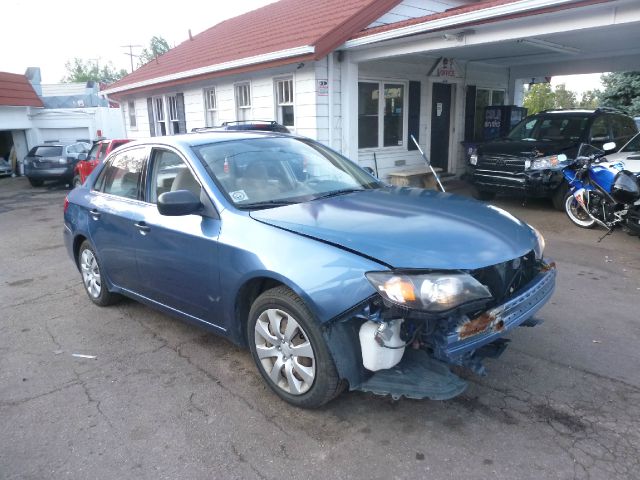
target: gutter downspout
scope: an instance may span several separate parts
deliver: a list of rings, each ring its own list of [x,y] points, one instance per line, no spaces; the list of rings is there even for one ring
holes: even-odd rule
[[[328,67],[328,103],[329,101],[328,110],[328,127],[329,125],[328,139],[329,147],[333,149],[334,127],[333,129],[334,121],[334,117],[333,113],[334,105],[334,63],[333,52],[330,52],[327,57]]]

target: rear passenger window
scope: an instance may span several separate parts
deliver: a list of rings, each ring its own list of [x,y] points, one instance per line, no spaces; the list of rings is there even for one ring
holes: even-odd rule
[[[177,154],[171,151],[156,149],[152,155],[153,161],[153,170],[151,182],[150,203],[156,203],[159,196],[164,192],[180,190],[189,190],[198,198],[200,198],[201,186],[195,178],[186,164]]]
[[[122,152],[111,159],[109,163],[102,171],[95,185],[95,189],[105,193],[131,199],[139,199],[141,174],[145,157],[145,148],[140,148]]]

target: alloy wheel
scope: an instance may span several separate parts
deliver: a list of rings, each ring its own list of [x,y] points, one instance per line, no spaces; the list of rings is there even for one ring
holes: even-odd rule
[[[101,278],[99,266],[94,254],[90,249],[84,249],[80,257],[80,264],[83,281],[85,287],[90,296],[94,298],[99,298],[101,291]]]
[[[280,309],[267,309],[259,315],[255,325],[255,342],[256,352],[262,368],[274,384],[284,391],[292,395],[302,395],[310,389],[314,382],[316,374],[316,362],[313,349],[307,334],[296,320],[288,313]]]

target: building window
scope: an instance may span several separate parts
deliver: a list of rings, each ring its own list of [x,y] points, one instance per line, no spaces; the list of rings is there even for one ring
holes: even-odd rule
[[[374,148],[403,146],[404,142],[404,133],[406,129],[405,110],[404,106],[406,85],[402,83],[368,82],[358,82],[358,128],[359,148]]]
[[[167,135],[167,128],[163,97],[153,97],[154,120],[155,130],[157,136],[163,136]]]
[[[250,120],[251,104],[251,94],[250,83],[236,84],[235,88],[236,116],[238,121]]]
[[[135,101],[128,101],[128,111],[129,123],[130,127],[134,128],[137,127],[137,123],[135,107]]]
[[[169,113],[170,131],[171,134],[177,134],[181,133],[180,131],[178,109],[178,105],[177,96],[167,96],[168,109]]]
[[[475,111],[474,136],[474,140],[479,141],[483,139],[484,115],[485,107],[495,105],[503,105],[505,97],[505,90],[497,90],[477,88],[476,92]]]
[[[206,126],[209,127],[215,126],[217,122],[217,103],[216,92],[215,88],[211,88],[204,91],[205,100],[205,104]]]
[[[276,114],[278,123],[290,127],[294,126],[294,101],[293,78],[276,80],[275,86],[276,90]]]

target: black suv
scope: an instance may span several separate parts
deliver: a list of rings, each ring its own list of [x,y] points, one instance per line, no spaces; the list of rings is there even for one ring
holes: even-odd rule
[[[595,110],[560,110],[546,111],[527,117],[512,130],[506,137],[479,145],[470,158],[467,170],[467,177],[475,188],[477,198],[487,200],[492,198],[498,193],[551,198],[556,209],[562,209],[567,186],[563,181],[562,168],[575,157],[581,144],[588,143],[600,148],[607,142],[615,142],[619,147],[625,144],[638,132],[634,119],[614,109],[600,108]],[[558,158],[559,153],[566,155],[567,159],[562,163]]]

